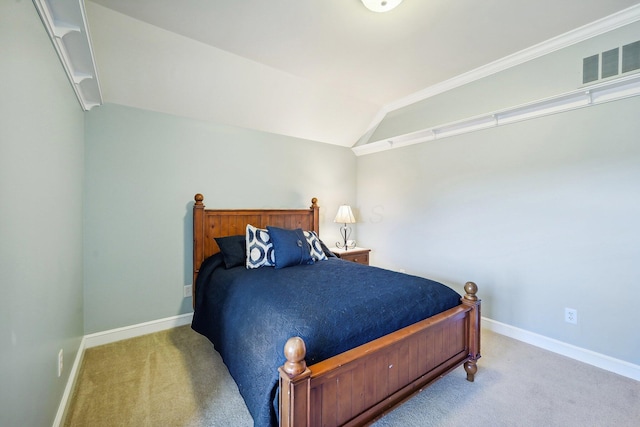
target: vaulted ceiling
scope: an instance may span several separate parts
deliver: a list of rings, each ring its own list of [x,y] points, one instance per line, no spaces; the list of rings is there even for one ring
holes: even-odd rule
[[[370,12],[357,0],[135,0],[90,0],[86,4],[89,27],[104,101],[290,136],[351,147],[388,111],[419,94],[469,72],[624,10],[637,4],[636,0],[485,0],[405,0],[395,9],[386,13]]]

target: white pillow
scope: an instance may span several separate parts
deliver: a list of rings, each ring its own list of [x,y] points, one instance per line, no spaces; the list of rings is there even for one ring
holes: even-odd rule
[[[315,231],[304,231],[305,237],[310,247],[310,253],[312,258],[316,261],[324,260],[328,259],[322,248],[320,240]]]
[[[268,266],[275,266],[275,251],[268,232],[266,229],[261,229],[248,224],[246,228],[246,268],[250,269]]]

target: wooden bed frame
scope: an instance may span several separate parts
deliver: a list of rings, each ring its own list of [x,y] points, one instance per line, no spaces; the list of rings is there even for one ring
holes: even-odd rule
[[[307,367],[304,359],[306,351],[303,339],[294,336],[285,344],[284,353],[287,361],[280,369],[280,399],[279,403],[280,425],[289,427],[336,426],[355,426],[368,424],[457,367],[464,365],[468,381],[473,382],[480,356],[480,300],[476,297],[477,287],[473,282],[467,282],[464,288],[466,293],[461,300],[461,305],[326,360]],[[202,194],[196,194],[193,213],[194,243],[193,247],[194,307],[196,278],[201,264],[208,257],[220,251],[213,238],[244,234],[247,223],[263,229],[268,225],[284,228],[299,228],[319,232],[319,208],[314,197],[310,209],[244,209],[222,210],[205,209]]]

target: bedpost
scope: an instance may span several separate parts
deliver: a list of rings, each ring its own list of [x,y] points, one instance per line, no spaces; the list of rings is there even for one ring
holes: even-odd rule
[[[201,265],[204,260],[204,209],[205,207],[203,203],[204,197],[202,194],[198,193],[194,196],[195,203],[193,207],[193,271],[192,294],[192,305],[195,309],[196,279]]]
[[[310,207],[311,210],[313,210],[313,231],[315,231],[319,236],[319,207],[317,203],[318,199],[314,197],[311,201],[312,203]]]
[[[473,383],[475,374],[477,371],[477,360],[481,357],[480,350],[480,336],[481,302],[476,295],[478,288],[474,282],[467,282],[464,287],[465,293],[462,299],[462,303],[471,308],[468,319],[467,334],[468,332],[467,341],[469,352],[469,360],[464,364],[464,368],[467,374],[467,380]]]
[[[306,354],[306,347],[304,341],[299,337],[291,337],[284,346],[284,354],[287,361],[279,369],[280,378],[279,383],[279,405],[280,427],[304,427],[310,425],[309,411],[310,399],[310,378],[311,372],[307,367],[304,359]]]

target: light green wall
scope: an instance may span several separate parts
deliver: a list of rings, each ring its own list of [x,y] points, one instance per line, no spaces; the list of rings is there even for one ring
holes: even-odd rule
[[[357,210],[359,243],[372,248],[373,263],[439,279],[459,289],[466,279],[479,282],[485,316],[639,365],[634,312],[625,308],[637,288],[640,230],[636,220],[640,215],[640,149],[636,137],[639,133],[640,97],[358,158],[347,149],[113,105],[99,107],[83,115],[31,1],[0,2],[0,80],[4,83],[0,100],[0,284],[5,295],[0,301],[0,426],[47,426],[53,421],[82,335],[189,312],[191,300],[182,298],[182,286],[190,283],[192,196],[201,191],[208,207],[307,207],[311,197],[318,197],[322,208],[321,236],[330,244],[339,237],[332,219],[339,203],[352,203]],[[505,72],[395,114],[379,131],[407,131],[502,107],[520,99],[526,101],[552,95],[574,77],[558,74],[530,86],[524,74]],[[574,61],[575,47],[524,65],[532,73]],[[608,38],[600,38],[580,46],[577,56],[611,48]],[[563,308],[577,308],[580,324],[573,326],[563,322]],[[61,347],[65,354],[65,370],[61,378],[56,377],[56,357]],[[496,86],[514,98],[491,98]],[[630,26],[615,33],[613,38],[627,39]]]
[[[194,194],[199,192],[205,195],[205,205],[212,208],[273,207],[278,208],[309,207],[312,197],[318,197],[321,208],[321,237],[330,243],[338,238],[338,229],[332,221],[339,203],[355,203],[355,155],[346,148],[214,124],[116,105],[104,105],[86,114],[85,258],[85,332],[90,333],[191,312],[191,299],[183,299],[183,286],[191,283],[192,241],[192,207]]]
[[[0,104],[0,286],[2,293],[0,300],[0,425],[9,427],[36,426],[50,426],[54,419],[83,333],[82,238],[83,114],[32,2],[24,1],[0,1],[0,80],[2,84]],[[59,349],[64,349],[65,368],[62,376],[57,378],[57,357]]]
[[[640,143],[640,97],[633,98],[374,154],[358,157],[358,207],[364,220],[358,227],[361,242],[373,249],[372,260],[375,264],[439,279],[461,290],[466,280],[478,282],[485,317],[635,364],[640,364],[640,342],[637,338],[637,312],[627,308],[633,301],[640,272]],[[490,100],[493,86],[503,93],[515,94],[542,86],[525,87],[508,73],[491,77],[492,85],[481,82],[465,91]],[[439,96],[428,109],[435,110],[439,102],[446,98],[445,106],[479,101],[456,92]],[[564,307],[577,309],[579,322],[577,326],[564,322]],[[546,57],[526,65],[540,73],[550,65]],[[600,40],[593,40],[595,52],[602,48]],[[575,49],[566,49],[565,54],[572,56]]]

